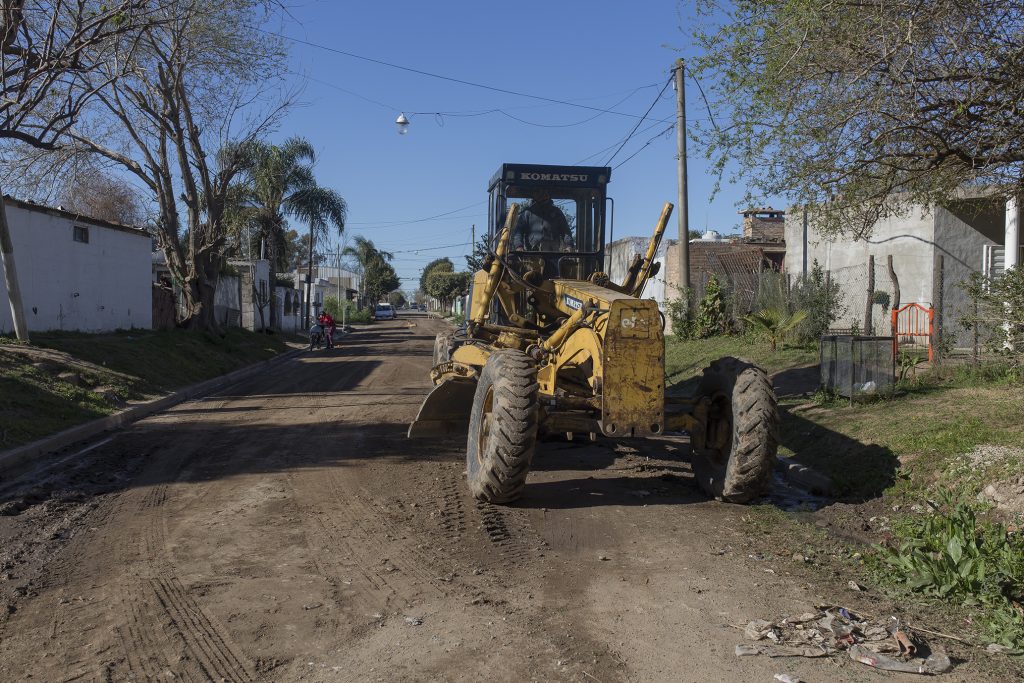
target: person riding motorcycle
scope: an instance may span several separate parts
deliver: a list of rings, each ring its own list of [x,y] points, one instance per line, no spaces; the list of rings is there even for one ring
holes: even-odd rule
[[[335,319],[327,312],[323,310],[318,317],[317,322],[324,330],[326,335],[327,346],[328,350],[334,347],[333,337],[336,327]]]

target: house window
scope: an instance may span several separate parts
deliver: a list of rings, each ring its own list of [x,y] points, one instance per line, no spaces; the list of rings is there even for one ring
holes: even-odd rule
[[[73,226],[73,240],[77,242],[85,243],[89,243],[89,230],[87,227],[79,226]]]

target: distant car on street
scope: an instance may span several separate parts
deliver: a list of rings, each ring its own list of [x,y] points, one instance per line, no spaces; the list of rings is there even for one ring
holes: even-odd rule
[[[389,303],[380,303],[376,305],[374,313],[374,320],[391,319],[396,319],[397,317],[395,310]]]

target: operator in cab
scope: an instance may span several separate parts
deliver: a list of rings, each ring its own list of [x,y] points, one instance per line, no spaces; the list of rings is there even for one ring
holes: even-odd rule
[[[531,203],[520,212],[512,239],[511,248],[515,251],[564,252],[574,250],[575,246],[571,230],[565,215],[554,203],[549,194],[543,190],[534,194]]]

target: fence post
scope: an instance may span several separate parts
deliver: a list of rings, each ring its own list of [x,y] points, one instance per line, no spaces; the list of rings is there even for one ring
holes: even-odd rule
[[[868,261],[867,299],[865,308],[864,323],[864,335],[873,335],[873,313],[875,284],[874,271],[874,256],[869,254]]]
[[[933,361],[936,365],[940,365],[942,361],[943,315],[944,299],[944,255],[937,255],[937,261],[933,279],[933,287],[934,303],[932,347],[933,351]]]

